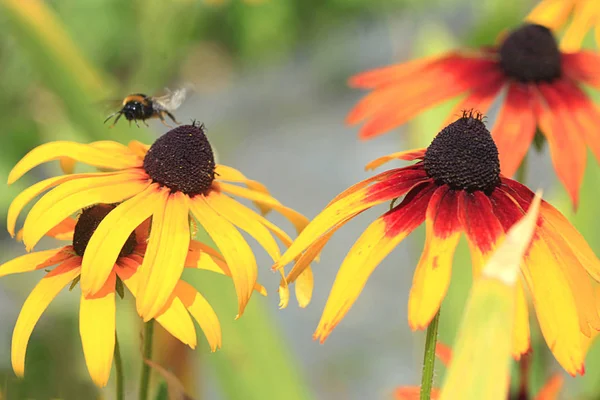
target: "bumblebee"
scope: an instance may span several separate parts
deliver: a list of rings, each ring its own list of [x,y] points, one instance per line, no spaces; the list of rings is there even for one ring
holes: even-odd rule
[[[179,108],[185,99],[188,89],[184,88],[172,91],[168,91],[168,95],[156,97],[139,93],[129,95],[122,100],[122,108],[110,115],[105,119],[104,123],[115,117],[112,127],[117,123],[119,119],[123,116],[131,123],[132,120],[139,127],[138,121],[142,121],[147,126],[146,120],[154,118],[160,119],[162,123],[169,127],[165,120],[166,115],[176,124],[180,124],[171,112]]]

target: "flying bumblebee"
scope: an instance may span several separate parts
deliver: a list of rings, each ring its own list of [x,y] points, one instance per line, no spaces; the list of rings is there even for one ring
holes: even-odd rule
[[[172,91],[168,90],[167,95],[156,97],[139,93],[129,95],[123,99],[121,109],[113,113],[106,118],[104,123],[115,117],[114,121],[111,126],[112,128],[123,115],[129,122],[133,121],[139,127],[138,121],[142,121],[147,126],[146,120],[154,118],[159,118],[164,125],[172,127],[165,122],[165,116],[168,116],[174,123],[179,124],[172,112],[181,106],[189,91],[189,88],[182,88]]]

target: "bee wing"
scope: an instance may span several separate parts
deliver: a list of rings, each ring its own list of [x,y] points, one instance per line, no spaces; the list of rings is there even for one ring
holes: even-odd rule
[[[162,109],[169,111],[173,111],[181,106],[191,90],[188,86],[171,91],[169,90],[167,95],[156,97],[152,97],[152,101]]]

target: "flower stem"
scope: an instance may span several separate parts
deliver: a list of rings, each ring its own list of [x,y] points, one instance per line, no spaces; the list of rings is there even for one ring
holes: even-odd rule
[[[435,349],[437,340],[440,311],[438,311],[430,323],[427,329],[422,377],[421,385],[420,400],[430,400],[433,383],[433,378],[435,362]]]
[[[116,400],[124,400],[124,378],[122,361],[119,343],[118,338],[115,331],[115,339],[114,358],[116,377]]]
[[[525,155],[525,156],[522,160],[515,177],[517,181],[523,184],[525,184],[526,177],[527,173],[527,155]]]
[[[140,382],[139,396],[139,400],[147,400],[148,396],[149,389],[150,373],[150,366],[146,362],[146,360],[151,360],[152,356],[152,349],[154,329],[154,321],[153,319],[145,323],[144,335],[143,340],[143,355],[142,370]]]

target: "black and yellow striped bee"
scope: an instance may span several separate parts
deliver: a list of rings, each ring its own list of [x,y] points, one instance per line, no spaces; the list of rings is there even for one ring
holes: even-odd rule
[[[155,97],[139,93],[129,95],[123,99],[121,109],[113,113],[105,119],[105,123],[112,118],[116,116],[111,127],[115,125],[123,115],[129,122],[133,121],[139,127],[138,121],[142,121],[147,126],[146,120],[154,118],[160,119],[162,123],[170,127],[165,120],[166,115],[176,124],[180,124],[176,119],[172,113],[175,109],[179,108],[187,96],[189,88],[182,88],[172,91],[168,91],[167,95]]]

